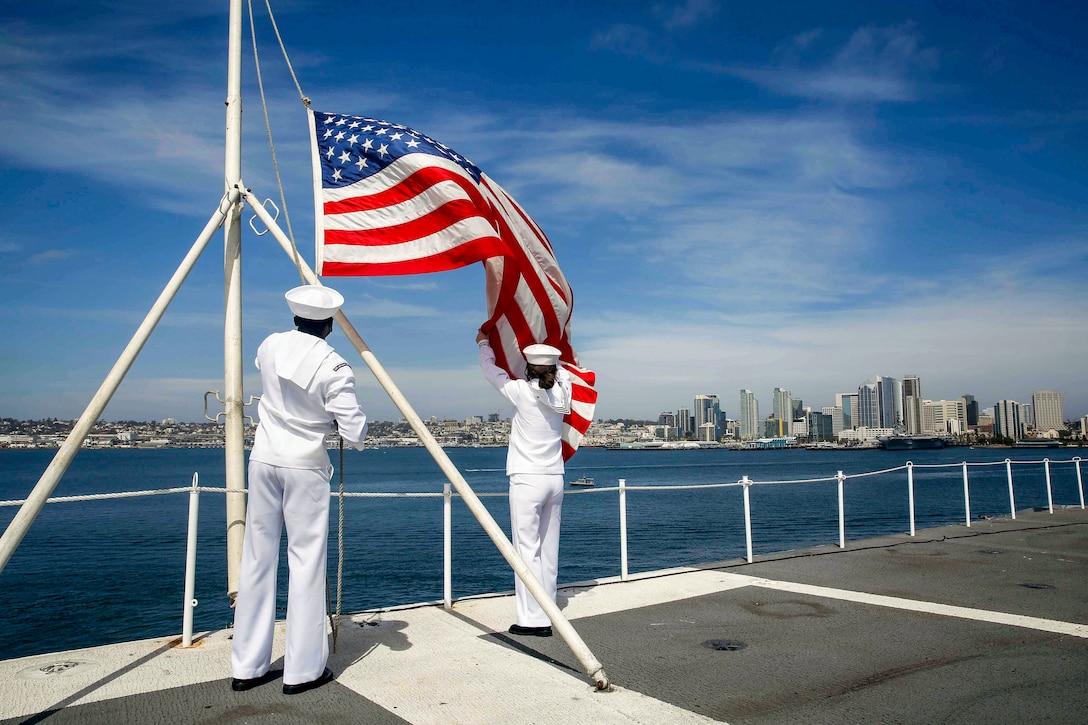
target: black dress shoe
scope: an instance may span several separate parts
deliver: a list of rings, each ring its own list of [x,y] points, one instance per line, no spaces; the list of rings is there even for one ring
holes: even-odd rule
[[[544,637],[551,637],[553,634],[551,626],[531,627],[522,626],[515,624],[508,629],[509,633],[516,635]]]
[[[266,683],[276,678],[282,674],[282,670],[270,670],[263,675],[255,678],[244,679],[231,677],[231,689],[234,691],[245,691]]]
[[[332,670],[326,667],[320,677],[312,681],[296,684],[284,684],[282,690],[284,695],[293,695],[308,691],[319,687],[335,679]]]

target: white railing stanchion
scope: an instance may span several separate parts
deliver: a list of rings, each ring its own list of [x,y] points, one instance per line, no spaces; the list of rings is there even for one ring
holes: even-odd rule
[[[199,503],[198,474],[194,472],[192,482],[192,488],[189,495],[189,513],[187,538],[184,595],[183,626],[182,647],[186,648],[192,646],[193,611],[199,602],[194,598],[195,590],[198,519]]]
[[[1012,468],[1010,459],[1006,458],[1005,460],[1009,495],[1011,511],[1011,518],[1015,520],[1016,516],[1016,511],[1014,493]]]
[[[751,523],[750,500],[750,490],[751,482],[746,474],[742,479],[745,522],[746,550],[746,558],[748,563],[753,563],[753,558],[752,529]]]
[[[1078,486],[1080,504],[1081,510],[1085,509],[1084,493],[1081,467],[1080,469],[1081,457],[1075,457],[1071,460],[1075,462]]]
[[[1050,514],[1054,514],[1053,505],[1051,474],[1049,458],[1044,458],[1043,462],[1044,464],[1046,485],[1048,504],[1048,509]]]
[[[962,473],[964,493],[965,515],[965,521],[968,528],[971,526],[971,516],[970,501],[968,477],[968,465],[966,461],[962,462]]]
[[[843,473],[840,469],[836,474],[838,493],[839,534],[839,544],[840,548],[845,548],[845,528],[844,505],[844,482],[845,478]]]
[[[914,537],[916,535],[915,512],[914,490],[913,463],[909,460],[906,465],[907,469],[908,487],[909,518],[910,536]]]
[[[443,519],[444,523],[443,544],[443,605],[446,610],[452,609],[452,527],[451,506],[452,496],[451,485],[447,480],[443,487]]]
[[[628,581],[628,552],[627,529],[626,485],[625,478],[619,480],[619,510],[621,573],[621,581]]]

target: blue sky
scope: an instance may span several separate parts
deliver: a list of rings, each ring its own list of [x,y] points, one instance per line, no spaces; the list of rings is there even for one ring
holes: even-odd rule
[[[817,409],[876,376],[918,375],[927,399],[973,394],[984,408],[1005,397],[1027,403],[1034,389],[1063,392],[1066,418],[1088,414],[1088,320],[1085,296],[1088,243],[1088,11],[1082,3],[1010,2],[568,2],[419,2],[404,6],[340,1],[272,3],[292,64],[315,110],[373,116],[412,126],[465,154],[510,192],[547,232],[576,297],[572,334],[583,364],[599,372],[599,417],[651,418],[714,392],[734,417],[740,388],[753,389],[766,416],[776,385]],[[67,2],[44,0],[0,7],[0,301],[4,309],[0,367],[0,417],[77,418],[211,214],[222,195],[227,3]],[[459,418],[506,409],[476,370],[474,334],[484,317],[483,272],[479,267],[417,277],[329,279],[348,299],[344,310],[421,415]],[[222,389],[222,234],[209,247],[104,415],[105,419],[202,419],[204,391]],[[256,4],[258,47],[292,231],[305,258],[313,261],[313,201],[306,118],[261,2]],[[244,345],[247,393],[260,392],[252,357],[263,336],[291,325],[281,294],[299,281],[293,265],[272,239],[243,237]],[[243,179],[258,194],[280,203],[257,89],[248,19],[245,38]],[[330,339],[354,364],[365,409],[375,420],[400,417],[339,332]]]

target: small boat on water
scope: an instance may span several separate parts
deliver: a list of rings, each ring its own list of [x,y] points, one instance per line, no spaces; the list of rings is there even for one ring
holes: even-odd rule
[[[576,480],[570,482],[571,486],[587,487],[591,487],[595,485],[595,480],[591,477],[584,476]]]

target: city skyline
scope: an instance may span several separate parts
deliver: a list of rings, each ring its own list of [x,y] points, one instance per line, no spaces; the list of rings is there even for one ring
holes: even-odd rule
[[[878,394],[880,383],[862,382],[857,393],[843,392],[835,394],[835,405],[822,405],[794,397],[788,389],[778,386],[772,388],[773,412],[765,416],[759,416],[759,399],[752,390],[745,388],[739,391],[737,414],[729,417],[728,408],[719,409],[721,417],[735,423],[738,436],[743,438],[764,437],[765,430],[761,427],[766,421],[783,419],[786,404],[790,405],[789,423],[801,419],[800,408],[827,414],[836,407],[850,422],[849,427],[897,429],[909,434],[946,430],[948,420],[961,419],[969,425],[977,424],[978,411],[976,396],[967,392],[952,398],[932,398],[920,395],[922,379],[917,375],[906,375],[902,381],[886,376],[875,376],[897,396],[890,406],[885,396]],[[1023,403],[1010,398],[1002,398],[982,408],[995,418],[994,425],[1010,425],[1021,434],[1029,421],[1021,419],[1025,411],[1030,412],[1032,427],[1040,431],[1062,429],[1066,421],[1075,423],[1088,414],[1064,415],[1064,393],[1050,390],[1032,391],[1030,403]],[[676,427],[686,408],[680,407],[676,412],[666,411],[659,413],[657,422],[668,427]],[[863,399],[864,390],[872,390],[873,399],[867,402],[867,413],[843,405],[843,398]],[[909,421],[906,412],[912,399],[917,399],[915,411],[910,417],[919,416],[915,422]],[[711,398],[718,400],[716,394],[699,394],[694,397],[696,411],[700,404],[700,399]],[[889,420],[882,410],[890,407],[898,411],[894,420]],[[697,432],[699,416],[692,416]],[[836,429],[843,426],[841,417]]]
[[[408,125],[464,154],[511,194],[547,235],[576,300],[570,330],[581,363],[597,373],[598,418],[645,418],[705,391],[718,391],[731,409],[740,388],[766,392],[781,385],[803,400],[830,402],[843,384],[890,367],[922,377],[925,395],[938,400],[971,391],[980,401],[1028,400],[1035,389],[1064,391],[1067,415],[1088,410],[1088,317],[1082,313],[1088,245],[1088,148],[1083,131],[1088,14],[1081,6],[1031,3],[771,2],[751,4],[706,0],[546,3],[420,1],[357,44],[332,31],[374,21],[374,7],[349,0],[271,3],[301,89],[317,111],[363,115]],[[219,0],[164,4],[119,0],[105,4],[44,0],[0,6],[0,130],[0,280],[4,341],[0,354],[0,416],[75,419],[86,406],[219,203],[224,188],[227,4]],[[345,313],[418,413],[458,419],[504,407],[478,371],[474,338],[486,312],[482,269],[477,265],[437,275],[324,279],[346,296]],[[206,391],[223,390],[223,238],[219,232],[196,265],[105,412],[105,419],[202,419]],[[246,14],[242,72],[242,178],[258,197],[279,205],[302,257],[314,266],[314,204],[307,116],[263,7],[255,7],[257,42],[278,164],[271,161]],[[292,325],[282,294],[300,281],[293,262],[270,237],[253,233],[247,211],[242,226],[243,399],[260,391],[253,358],[262,338]],[[355,368],[363,407],[374,420],[400,416],[339,330],[329,340]]]

